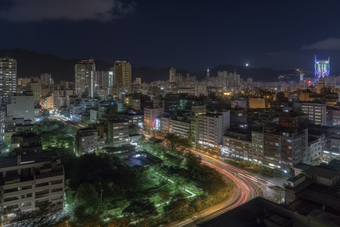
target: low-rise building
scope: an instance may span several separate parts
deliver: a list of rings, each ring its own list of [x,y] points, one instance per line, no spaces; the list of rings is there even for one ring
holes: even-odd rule
[[[307,114],[310,122],[316,125],[327,125],[326,117],[327,119],[326,110],[326,104],[322,103],[306,102],[302,103],[301,104],[301,110],[303,114]]]
[[[83,155],[81,154],[96,152],[98,148],[98,132],[96,128],[81,128],[83,129],[78,129],[78,131],[76,135],[75,136],[75,151],[78,156]]]
[[[166,117],[161,117],[161,133],[165,134],[169,133],[169,122],[170,118]]]
[[[118,146],[120,145],[129,143],[129,122],[125,120],[119,120],[112,119],[108,120],[108,143],[112,146]]]
[[[145,127],[152,129],[156,129],[156,118],[160,118],[162,114],[163,109],[161,108],[144,108],[144,123]]]
[[[190,121],[183,121],[179,120],[169,119],[169,133],[172,133],[178,136],[185,138],[189,138],[190,136],[191,130],[190,132],[191,126],[191,125]]]
[[[223,137],[223,144],[220,155],[229,158],[241,161],[252,161],[253,158],[252,153],[252,149],[251,132],[250,130],[236,129],[230,129],[225,132],[225,134]]]
[[[29,120],[33,121],[34,119],[34,97],[32,92],[24,92],[23,94],[19,95],[15,95],[11,96],[11,103],[7,105],[7,116],[12,116],[15,118],[24,118],[25,120]]]
[[[42,148],[41,139],[35,132],[31,131],[27,131],[25,132],[17,133],[12,135],[11,140],[11,146],[12,154],[13,156],[26,154],[35,153],[40,153],[42,152]]]

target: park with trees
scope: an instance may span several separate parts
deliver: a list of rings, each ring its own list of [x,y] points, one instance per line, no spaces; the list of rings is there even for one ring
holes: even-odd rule
[[[147,140],[143,134],[138,144],[137,150],[146,151],[163,160],[164,165],[154,164],[146,166],[137,166],[129,167],[117,156],[103,152],[85,154],[79,157],[73,156],[62,161],[65,169],[65,214],[57,224],[49,219],[44,219],[45,226],[63,226],[66,219],[68,226],[116,226],[154,226],[172,224],[193,214],[220,202],[228,198],[234,186],[226,182],[221,174],[215,170],[201,163],[201,158],[185,150],[193,145],[190,140],[181,138],[172,134],[167,134],[164,140],[154,138]],[[45,152],[65,150],[73,154],[73,143],[76,129],[62,122],[44,119],[40,124],[36,124],[34,129],[41,138]],[[29,217],[37,217],[39,211],[34,211]],[[36,221],[36,218],[31,218],[31,221]],[[45,209],[39,212],[46,212]]]
[[[147,151],[164,160],[164,165],[154,164],[147,166],[136,166],[130,167],[124,164],[121,159],[116,156],[105,153],[95,154],[86,154],[72,161],[72,165],[66,165],[65,170],[66,174],[65,197],[66,211],[69,215],[69,226],[84,226],[89,223],[93,226],[157,226],[163,224],[170,224],[189,216],[228,198],[233,186],[226,183],[222,175],[214,169],[202,164],[200,158],[189,152],[178,149],[180,145],[190,147],[190,142],[185,141],[181,138],[171,135],[167,135],[168,139],[164,147],[164,141],[154,139],[146,141],[144,136],[139,143],[139,149]]]

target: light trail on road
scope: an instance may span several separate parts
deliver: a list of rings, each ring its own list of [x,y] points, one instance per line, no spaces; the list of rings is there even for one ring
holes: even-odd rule
[[[200,216],[197,220],[193,220],[193,218],[188,218],[176,224],[170,225],[178,227],[182,226],[191,226],[193,222],[198,221],[208,220],[232,209],[258,196],[260,190],[264,193],[268,193],[272,190],[268,186],[282,186],[286,181],[282,179],[278,179],[273,177],[268,177],[261,174],[251,172],[232,165],[225,162],[216,158],[212,157],[201,152],[193,149],[186,149],[199,156],[202,158],[202,164],[209,166],[215,169],[222,174],[228,178],[234,183],[237,188],[236,193],[233,192],[229,199],[225,201],[211,207],[201,212]],[[145,134],[147,138],[153,137],[153,136]],[[165,138],[159,137],[160,140]]]

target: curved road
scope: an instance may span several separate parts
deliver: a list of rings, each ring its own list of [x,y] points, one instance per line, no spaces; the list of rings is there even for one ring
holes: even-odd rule
[[[210,166],[212,168],[214,168],[225,176],[235,184],[235,187],[232,193],[228,199],[220,203],[210,207],[196,214],[192,217],[190,217],[177,223],[173,223],[168,226],[174,226],[178,227],[183,226],[192,226],[196,224],[205,220],[208,220],[230,210],[244,203],[253,198],[258,196],[258,187],[256,187],[255,182],[253,182],[244,177],[219,167],[220,166],[210,164],[209,162],[203,161],[203,164]]]
[[[242,204],[255,197],[259,196],[259,189],[261,189],[263,195],[271,196],[274,191],[268,187],[271,186],[276,186],[283,187],[287,180],[275,177],[271,177],[260,173],[255,173],[230,164],[224,162],[223,158],[219,157],[215,158],[194,149],[187,149],[194,153],[202,158],[202,162],[210,167],[214,168],[235,183],[237,190],[233,190],[233,192],[227,200],[206,209],[202,211],[197,215],[186,219],[177,223],[173,223],[168,226],[174,226],[178,227],[183,226],[193,226],[197,223],[208,220],[232,209]],[[147,135],[148,138],[152,136]]]

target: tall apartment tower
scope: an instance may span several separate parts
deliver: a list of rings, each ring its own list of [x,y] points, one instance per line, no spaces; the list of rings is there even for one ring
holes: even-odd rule
[[[40,81],[41,85],[52,85],[53,83],[53,81],[50,73],[44,73],[40,75]]]
[[[17,62],[15,59],[8,57],[4,57],[6,58],[0,58],[0,95],[1,93],[3,103],[5,104],[9,103],[13,94],[16,93],[17,85]]]
[[[172,68],[170,68],[169,73],[169,82],[172,83],[176,82],[176,68],[175,70],[172,66]]]
[[[138,77],[136,79],[136,84],[142,85],[141,84],[141,79],[142,78]]]
[[[125,61],[116,61],[114,64],[113,68],[114,70],[113,74],[115,77],[116,85],[121,86],[123,86],[125,91],[131,92],[132,74],[132,67],[130,63]]]
[[[88,92],[88,97],[93,97],[93,95],[95,91],[95,76],[96,66],[93,58],[91,56],[91,58],[84,60],[80,61],[79,63],[75,65],[75,93],[80,97],[83,93]]]

